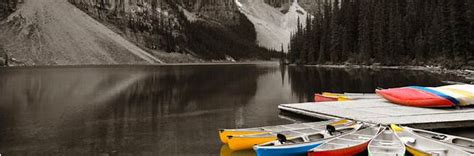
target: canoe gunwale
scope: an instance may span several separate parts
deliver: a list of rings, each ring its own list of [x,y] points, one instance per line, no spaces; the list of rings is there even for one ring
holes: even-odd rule
[[[391,153],[404,155],[406,153],[406,149],[405,145],[401,140],[396,134],[397,133],[387,127],[385,127],[379,134],[370,141],[368,146],[367,149],[369,155],[373,155],[373,153],[388,153],[383,151],[371,150],[374,149],[388,149],[386,148],[393,149],[397,149],[400,151],[391,152]],[[377,140],[378,137],[382,135],[386,131],[391,131],[392,135],[394,136],[396,140],[393,140],[392,143],[397,142],[398,140],[399,144],[395,144],[393,145],[397,147],[389,146],[376,146],[372,144],[376,142],[387,141],[385,140]]]

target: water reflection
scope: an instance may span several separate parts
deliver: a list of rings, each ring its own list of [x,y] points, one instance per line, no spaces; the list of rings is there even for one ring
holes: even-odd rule
[[[277,104],[288,103],[310,100],[313,92],[327,91],[370,92],[376,87],[386,87],[412,84],[425,85],[440,85],[440,76],[415,73],[407,74],[403,71],[390,71],[350,70],[292,67],[280,66],[276,64],[259,65],[180,66],[90,67],[30,68],[0,69],[0,153],[10,155],[35,155],[39,154],[82,155],[98,154],[111,155],[219,155],[222,149],[216,133],[216,128],[232,128],[282,124],[293,122],[284,118],[279,118]],[[231,155],[242,155],[242,151]]]
[[[216,137],[216,127],[228,127],[251,126],[252,122],[246,125],[247,116],[262,109],[252,105],[252,101],[260,101],[255,95],[257,91],[259,76],[268,73],[277,73],[277,68],[260,70],[254,65],[242,66],[207,66],[191,67],[187,66],[169,67],[111,68],[74,68],[10,69],[1,72],[0,87],[1,94],[0,115],[0,151],[4,153],[24,154],[45,152],[74,153],[78,154],[91,152],[98,153],[124,153],[145,154],[149,153],[173,155],[218,153],[219,149]],[[265,115],[257,115],[249,118],[262,117],[255,125],[267,122],[269,124],[286,122],[277,118],[276,108],[269,119],[265,120]],[[245,110],[246,106],[253,108],[249,111]],[[278,103],[266,103],[274,105]]]
[[[256,153],[252,150],[245,150],[237,151],[233,151],[226,145],[222,145],[220,152],[220,156],[256,156]]]

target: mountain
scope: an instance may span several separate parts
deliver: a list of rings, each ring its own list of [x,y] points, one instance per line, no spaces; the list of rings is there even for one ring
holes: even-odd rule
[[[290,41],[291,33],[293,33],[297,30],[298,22],[302,25],[306,25],[304,20],[309,14],[300,6],[296,0],[292,2],[284,3],[277,4],[273,3],[274,7],[262,0],[235,0],[236,4],[238,5],[241,12],[246,15],[249,20],[254,24],[257,34],[257,39],[258,45],[271,49],[279,50],[283,49],[283,51],[287,52]]]
[[[162,50],[169,52],[188,54],[205,60],[266,59],[277,56],[277,54],[266,49],[256,45],[256,34],[252,24],[243,14],[239,12],[237,7],[233,0],[160,0],[144,1],[132,0],[96,1],[68,0],[73,4],[93,17],[118,29],[113,29],[119,32],[129,40],[145,48],[152,50]]]
[[[96,64],[141,64],[160,63],[161,61],[109,29],[72,5],[66,1],[62,0],[25,0],[23,4],[19,5],[18,9],[7,18],[0,23],[0,42],[5,48],[12,59],[13,64],[28,65],[73,65]]]
[[[72,0],[24,0],[19,6],[16,0],[0,1],[0,18],[4,18],[0,23],[1,34],[0,39],[7,49],[9,54],[17,64],[34,65],[114,64],[141,64],[165,62],[194,62],[204,60],[263,60],[280,57],[279,51],[287,51],[291,33],[296,31],[298,19],[306,18],[308,14],[296,1],[282,1],[278,4],[267,0],[138,0],[110,0],[106,1]],[[300,20],[301,24],[306,21]]]
[[[169,52],[189,53],[207,59],[224,59],[228,58],[243,59],[265,59],[278,56],[275,51],[287,50],[291,32],[296,31],[298,18],[305,19],[308,13],[302,7],[298,5],[298,1],[283,1],[277,6],[270,1],[258,0],[156,0],[147,1],[127,0],[104,1],[98,4],[96,1],[68,0],[72,3],[97,19],[110,23],[118,27],[125,36],[134,42],[151,49],[163,49]],[[306,22],[301,19],[301,23]]]

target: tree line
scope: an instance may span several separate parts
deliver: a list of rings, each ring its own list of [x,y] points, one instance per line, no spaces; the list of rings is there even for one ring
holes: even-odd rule
[[[388,65],[439,65],[450,68],[459,68],[467,64],[474,65],[473,57],[474,43],[474,1],[468,0],[316,0],[318,4],[311,16],[301,20],[306,20],[306,25],[299,24],[297,30],[292,35],[289,52],[287,56],[290,63],[301,64],[360,64],[369,65],[373,64]]]
[[[2,19],[6,17],[11,13],[15,11],[18,4],[22,2],[24,0],[0,0],[0,19]]]

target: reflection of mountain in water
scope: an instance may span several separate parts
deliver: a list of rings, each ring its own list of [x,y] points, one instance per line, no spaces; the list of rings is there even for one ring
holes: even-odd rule
[[[298,95],[300,102],[313,100],[313,94],[323,92],[336,92],[340,93],[347,92],[352,92],[373,93],[377,87],[384,88],[397,87],[413,85],[428,86],[434,86],[441,85],[443,79],[447,76],[436,75],[422,71],[400,70],[383,70],[361,69],[340,69],[309,67],[290,67],[288,70],[292,90]]]
[[[258,76],[264,73],[257,71],[256,66],[235,66],[205,66],[189,67],[185,66],[171,67],[135,68],[131,69],[125,68],[63,68],[1,71],[0,86],[0,136],[0,151],[11,152],[28,151],[32,153],[38,153],[54,151],[61,153],[83,153],[93,152],[114,154],[114,152],[141,154],[152,153],[156,154],[175,153],[173,155],[191,154],[193,148],[198,149],[196,153],[215,153],[218,148],[214,133],[218,125],[225,125],[239,117],[234,112],[245,104],[255,96]],[[209,125],[217,125],[211,129]]]

